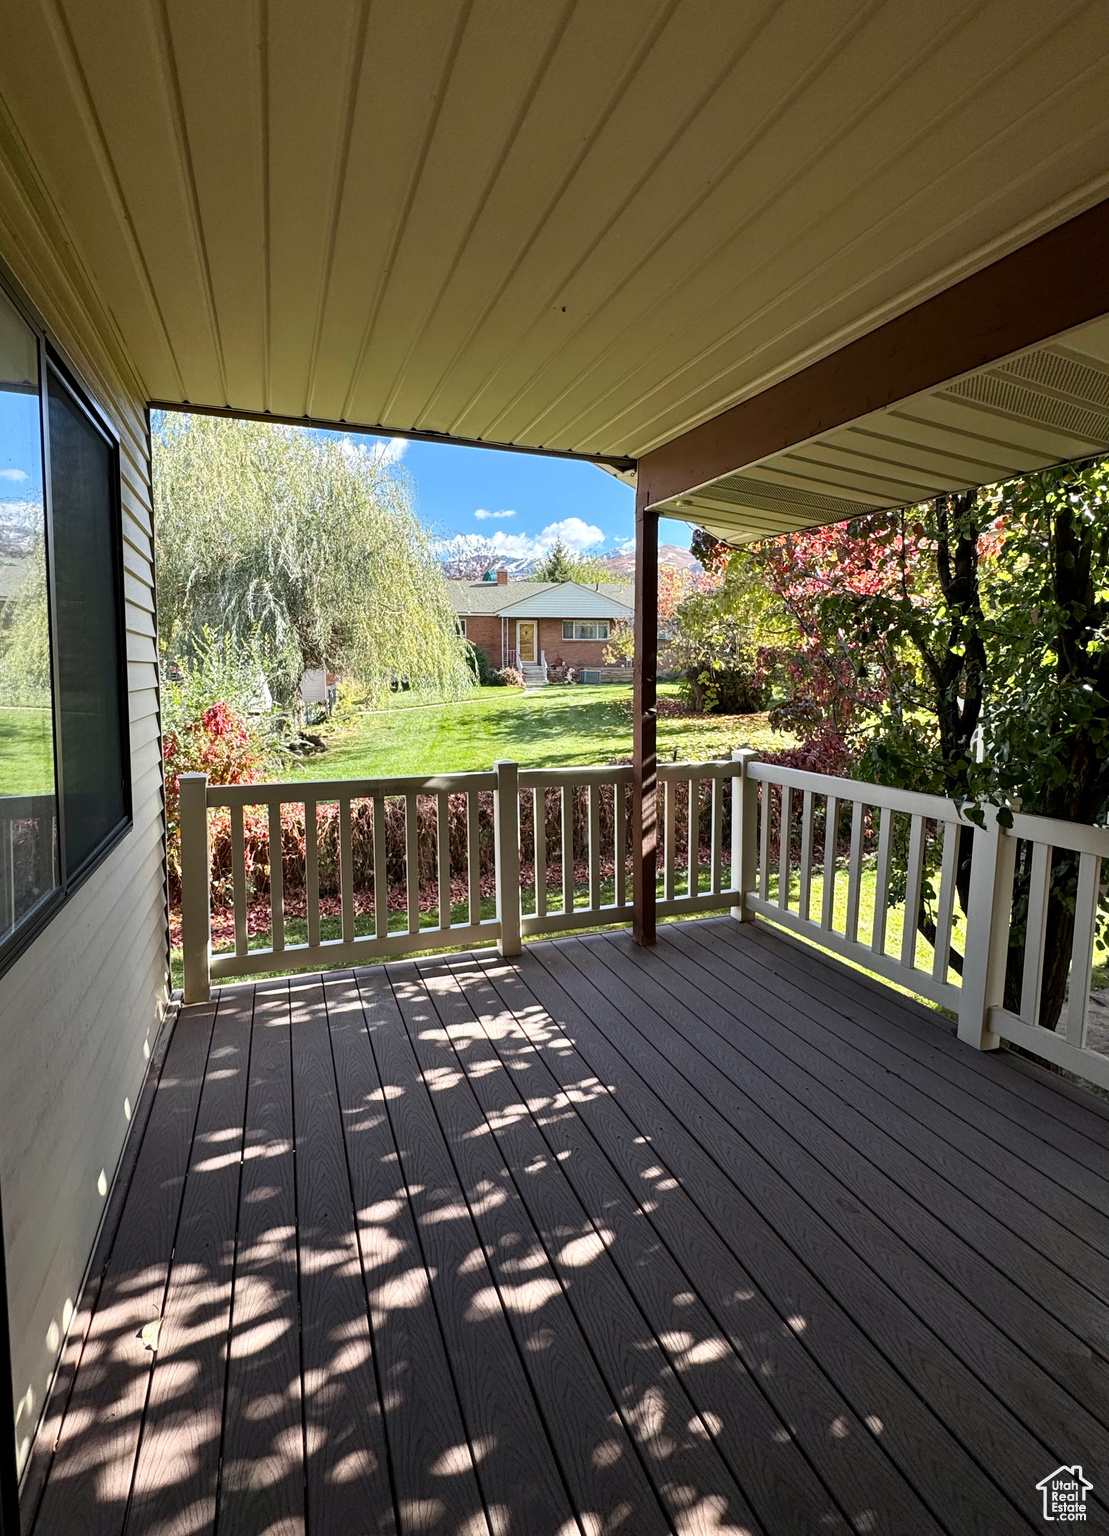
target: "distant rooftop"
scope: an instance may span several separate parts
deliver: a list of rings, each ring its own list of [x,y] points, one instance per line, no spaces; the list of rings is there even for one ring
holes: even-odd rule
[[[580,584],[572,581],[561,583],[522,580],[503,583],[483,579],[476,581],[448,580],[447,586],[454,611],[461,616],[516,613],[522,604],[535,611],[535,616],[574,618],[578,617],[623,616],[617,610],[631,611],[633,607],[633,588],[631,583]],[[544,595],[558,593],[557,601],[539,601]]]

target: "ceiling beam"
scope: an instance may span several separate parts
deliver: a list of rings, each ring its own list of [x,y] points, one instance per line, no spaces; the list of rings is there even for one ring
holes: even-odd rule
[[[477,448],[589,463],[621,475],[635,473],[637,460],[625,456],[597,454],[461,437],[429,430],[405,429],[305,416],[300,417],[257,411],[163,400],[150,400],[149,409],[304,427],[353,435],[367,435],[379,438],[395,438],[460,447]]]
[[[649,506],[656,506],[802,442],[945,383],[1109,312],[1109,200],[1105,200],[788,378],[647,453],[639,460],[639,484]]]

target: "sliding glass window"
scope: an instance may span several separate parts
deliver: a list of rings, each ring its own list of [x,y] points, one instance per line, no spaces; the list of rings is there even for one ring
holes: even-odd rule
[[[130,824],[129,752],[122,619],[122,557],[118,447],[43,334],[0,286],[0,969],[7,963],[68,893],[106,854]]]
[[[39,338],[0,290],[0,945],[57,889],[59,872],[56,803],[51,651],[44,487]]]

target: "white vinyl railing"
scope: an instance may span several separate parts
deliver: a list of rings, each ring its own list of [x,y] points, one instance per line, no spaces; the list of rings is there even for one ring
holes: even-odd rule
[[[995,1035],[1109,1088],[1109,1056],[1088,1049],[1090,978],[1094,966],[1103,861],[1109,858],[1109,829],[1016,814],[1007,840],[1013,848],[1022,839],[1031,853],[1019,1009],[1015,1014],[991,996],[987,1023]],[[1053,857],[1056,852],[1077,856],[1077,881],[1074,895],[1075,915],[1070,961],[1068,994],[1060,1034],[1038,1027]]]
[[[524,770],[505,760],[490,772],[387,779],[212,785],[203,774],[180,776],[182,938],[186,1001],[206,999],[211,982],[225,977],[352,964],[438,948],[497,944],[506,955],[518,952],[522,937],[631,921],[631,769],[628,765]],[[726,761],[662,766],[659,771],[665,826],[661,911],[666,915],[729,908],[738,895],[724,879],[723,840],[725,792],[739,800],[741,763]],[[224,885],[234,929],[231,947],[212,951],[212,880]],[[296,921],[306,926],[306,938],[289,942],[286,883],[295,875]],[[251,900],[251,857],[265,890],[261,946],[249,927],[258,923],[260,902]],[[687,831],[690,804],[694,809],[693,837]]]
[[[955,879],[961,837],[970,824],[953,801],[751,761],[747,766],[748,791],[758,826],[757,875],[752,873],[744,902],[749,909],[944,1006],[958,1011],[961,987],[957,978],[952,982],[948,963],[955,909]],[[920,960],[914,915],[920,900],[928,838],[942,846],[936,936],[931,957]],[[902,906],[905,915],[899,944],[890,948],[889,925],[895,815],[906,819],[903,840],[907,845]],[[862,901],[864,864],[874,867],[873,907],[863,931]],[[820,867],[820,901],[814,901],[813,863]],[[848,840],[847,868],[840,867],[839,847]],[[874,811],[878,822],[877,849],[866,847],[874,842]],[[771,835],[774,820],[779,828],[776,838]]]
[[[984,807],[985,826],[975,825],[955,801],[765,764],[751,758],[744,767],[744,824],[737,828],[744,898],[737,917],[761,916],[956,1013],[960,1039],[982,1050],[1003,1039],[1109,1089],[1109,1056],[1088,1046],[1089,1010],[1103,859],[1109,859],[1109,830],[1014,813],[1011,827],[1001,826],[995,808]],[[1074,929],[1063,1033],[1038,1025],[1053,858],[1055,850],[1078,855]],[[1003,1006],[1014,922],[1015,868],[1021,844],[1027,845],[1028,874],[1019,1013]],[[924,880],[928,879],[935,927],[930,945],[918,937],[916,918]],[[972,837],[966,911],[957,897],[957,879],[964,838]],[[890,916],[895,907],[900,911],[900,935],[891,932]],[[865,923],[862,897],[869,890]]]
[[[979,826],[952,800],[765,764],[746,750],[727,760],[658,765],[658,916],[665,919],[729,908],[740,921],[764,918],[955,1013],[960,1039],[982,1050],[1004,1039],[1109,1088],[1109,1056],[1089,1048],[1088,1019],[1103,859],[1109,859],[1109,830],[1015,814],[1007,829],[989,806]],[[439,948],[497,945],[504,954],[518,953],[522,938],[631,921],[632,768],[622,765],[524,770],[505,760],[488,772],[420,777],[217,786],[201,775],[180,776],[182,935],[186,1001],[206,999],[213,978],[345,965]],[[1055,852],[1076,862],[1074,930],[1064,1028],[1054,1033],[1038,1023]],[[211,893],[214,880],[230,909],[233,943],[213,953]],[[1020,943],[1024,929],[1019,1009],[1004,1006],[1011,937]],[[287,883],[304,937],[288,942]],[[1014,932],[1014,880],[1021,854],[1020,910]],[[931,914],[927,938],[917,931],[921,910]]]
[[[630,920],[631,895],[629,833],[632,769],[626,766],[520,770],[523,818],[530,820],[533,852],[531,878],[522,882],[520,932],[526,937]],[[583,889],[576,876],[583,851],[587,877]],[[551,867],[557,867],[559,880],[551,885]]]

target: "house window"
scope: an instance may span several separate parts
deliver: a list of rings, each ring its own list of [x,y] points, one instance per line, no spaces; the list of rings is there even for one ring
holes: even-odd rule
[[[467,618],[458,618],[459,632],[462,637],[466,637],[467,633]]]
[[[43,334],[0,288],[0,966],[7,962],[129,825],[129,765],[122,625],[118,450],[54,356]]]
[[[580,621],[563,620],[563,640],[609,640],[609,621],[605,620]]]

